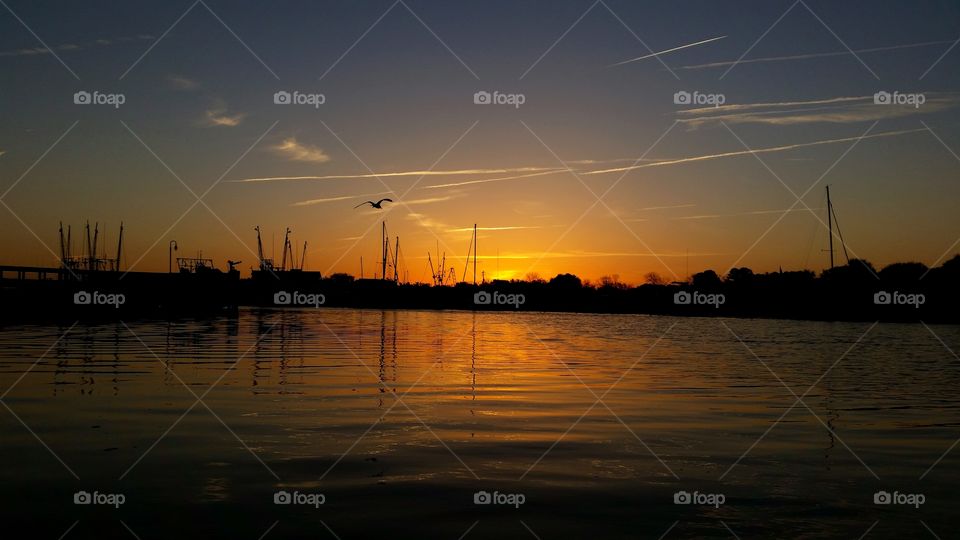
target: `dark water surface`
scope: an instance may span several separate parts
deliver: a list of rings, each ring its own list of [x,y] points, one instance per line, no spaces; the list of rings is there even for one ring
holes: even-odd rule
[[[948,349],[960,350],[960,331],[954,326],[683,318],[570,314],[320,310],[241,310],[238,317],[168,323],[155,321],[66,326],[8,326],[0,329],[0,436],[0,504],[6,525],[29,524],[29,532],[3,537],[66,538],[655,538],[956,538],[960,448],[946,453],[960,436],[960,360]],[[74,504],[77,491],[124,496],[120,507]],[[874,504],[876,491],[923,496],[923,505]],[[324,505],[274,504],[279,489],[304,499],[322,493]],[[723,500],[723,505],[674,504],[680,491]],[[479,490],[523,504],[474,504]]]

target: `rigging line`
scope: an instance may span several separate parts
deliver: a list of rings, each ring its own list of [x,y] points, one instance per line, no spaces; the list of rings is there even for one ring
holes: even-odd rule
[[[846,247],[844,238],[843,237],[842,232],[840,228],[835,209],[831,207],[831,210],[833,214],[834,224],[836,227],[841,243],[848,266],[849,264],[849,258]]]

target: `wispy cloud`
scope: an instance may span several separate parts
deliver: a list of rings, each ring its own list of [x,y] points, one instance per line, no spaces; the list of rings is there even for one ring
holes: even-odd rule
[[[698,46],[723,39],[728,37],[724,35],[700,41],[679,46],[653,53],[612,64],[606,67],[614,67],[655,57],[692,47]]]
[[[847,123],[868,122],[939,112],[958,106],[958,96],[950,93],[925,93],[926,102],[920,107],[909,105],[878,105],[874,103],[874,96],[842,97],[818,100],[768,103],[736,104],[683,110],[678,112],[680,122],[694,128],[711,123],[723,122],[731,124],[761,124],[778,126],[817,123]]]
[[[108,39],[99,39],[87,42],[79,43],[70,43],[62,44],[52,47],[53,51],[71,52],[85,49],[97,46],[108,46],[120,42],[128,42],[142,40],[151,40],[156,39],[151,35],[138,35],[136,36],[126,36],[118,38]],[[4,51],[0,51],[0,57],[10,57],[33,56],[49,54],[52,52],[45,47],[31,47]]]
[[[867,54],[871,53],[937,45],[949,44],[954,42],[954,40],[942,40],[936,41],[925,42],[878,47],[855,50],[852,53],[846,50],[833,52],[815,53],[787,56],[778,56],[748,59],[744,59],[737,61],[726,61],[684,66],[672,68],[675,69],[692,70],[727,67],[737,64],[759,63],[770,62],[792,61],[817,58],[844,56],[855,54]]]
[[[506,231],[519,230],[542,229],[542,226],[501,226],[499,227],[477,227],[476,231]],[[473,232],[474,228],[472,227],[465,227],[463,228],[450,229],[446,232],[451,233]]]
[[[675,220],[694,220],[713,219],[733,217],[752,216],[758,215],[781,214],[792,212],[808,212],[808,208],[790,208],[792,209],[770,210],[762,210],[723,214],[710,214],[674,217],[669,218]],[[818,208],[813,208],[810,210],[821,210]]]
[[[195,89],[199,87],[199,83],[197,81],[181,76],[172,76],[168,78],[169,84],[175,89],[184,91],[191,90]]]
[[[279,155],[293,161],[319,163],[329,162],[331,158],[321,149],[317,147],[301,143],[296,138],[291,136],[285,139],[280,143],[271,147],[274,152]]]
[[[804,148],[870,139],[897,136],[923,132],[927,129],[911,129],[879,133],[863,136],[830,139],[796,144],[737,151],[689,157],[644,164],[634,166],[613,168],[583,172],[582,175],[593,175],[623,172],[653,167],[667,166],[681,164],[705,161],[756,154],[782,152]]]
[[[360,174],[349,174],[314,176],[277,176],[234,180],[230,182],[243,183],[281,181],[323,180],[352,179],[368,179],[394,177],[423,176],[446,176],[469,175],[496,174],[533,171],[556,170],[556,168],[534,167],[522,167],[516,168],[474,169],[442,170],[422,170]]]
[[[247,115],[243,113],[239,113],[229,114],[225,107],[219,107],[205,111],[205,125],[212,127],[235,127],[239,125]]]
[[[656,206],[641,208],[638,210],[643,211],[649,211],[669,209],[673,209],[688,208],[695,207],[697,204],[680,204],[678,205]]]

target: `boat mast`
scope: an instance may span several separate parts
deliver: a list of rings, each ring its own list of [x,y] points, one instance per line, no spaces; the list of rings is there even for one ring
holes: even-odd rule
[[[833,235],[832,231],[833,229],[833,223],[832,218],[833,214],[832,203],[830,197],[829,185],[826,186],[827,206],[828,218],[829,240],[830,268],[834,269],[834,258]]]

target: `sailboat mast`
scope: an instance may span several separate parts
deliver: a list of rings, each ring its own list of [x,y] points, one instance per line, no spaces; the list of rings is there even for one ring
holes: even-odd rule
[[[833,229],[833,223],[832,219],[833,213],[832,204],[830,194],[829,186],[826,186],[827,204],[828,218],[829,240],[830,268],[834,268],[834,258],[833,235],[832,231]]]

